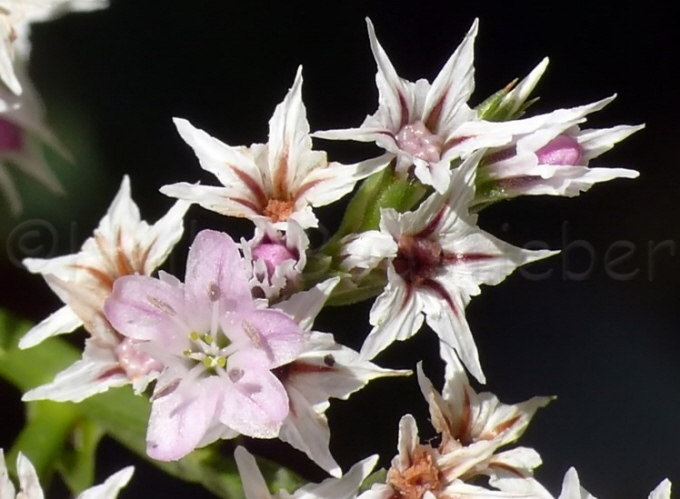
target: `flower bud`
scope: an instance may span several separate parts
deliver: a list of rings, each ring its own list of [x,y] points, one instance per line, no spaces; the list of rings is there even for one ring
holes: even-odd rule
[[[583,156],[581,147],[576,139],[570,136],[562,134],[556,137],[549,142],[544,146],[535,152],[538,159],[539,164],[556,165],[565,165],[574,166],[580,164]]]

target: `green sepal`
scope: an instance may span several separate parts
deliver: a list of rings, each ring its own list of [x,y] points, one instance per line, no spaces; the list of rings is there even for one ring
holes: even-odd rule
[[[513,82],[490,96],[481,103],[475,108],[477,112],[479,119],[490,121],[505,121],[499,117],[501,116],[496,116],[499,110],[502,101],[516,83],[518,80],[514,80]]]
[[[340,247],[339,241],[344,237],[350,234],[358,234],[370,230],[375,230],[379,229],[380,213],[381,209],[392,208],[399,212],[403,212],[412,208],[424,196],[427,191],[420,181],[400,178],[390,165],[365,180],[349,203],[339,229],[320,251],[327,255],[335,256]]]

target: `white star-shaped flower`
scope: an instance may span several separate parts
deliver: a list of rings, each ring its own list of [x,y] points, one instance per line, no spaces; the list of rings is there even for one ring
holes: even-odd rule
[[[478,228],[474,217],[468,214],[467,207],[474,195],[474,180],[477,163],[483,150],[469,157],[454,173],[450,188],[442,195],[436,193],[422,203],[414,212],[400,213],[390,209],[381,210],[380,231],[366,231],[345,246],[343,251],[352,266],[368,268],[386,260],[388,282],[383,292],[376,300],[370,312],[370,323],[374,326],[361,349],[361,356],[369,360],[395,340],[402,341],[414,335],[420,328],[424,318],[441,339],[442,356],[447,360],[456,353],[474,376],[482,383],[484,379],[475,343],[465,317],[465,308],[471,297],[480,293],[480,284],[494,285],[500,283],[518,266],[553,255],[552,251],[530,251],[515,247],[497,239]]]
[[[517,476],[531,476],[532,470],[542,462],[539,455],[532,449],[520,447],[498,453],[497,449],[515,441],[523,434],[536,411],[550,402],[553,397],[535,397],[522,403],[510,405],[501,403],[495,395],[489,392],[476,393],[469,384],[464,370],[457,359],[447,363],[444,388],[441,394],[436,391],[430,381],[425,375],[420,364],[418,366],[418,380],[423,394],[429,405],[431,423],[442,437],[438,449],[440,455],[439,466],[443,476],[463,477],[489,474],[491,470],[498,468],[512,472]],[[458,458],[457,453],[467,453],[467,448],[475,447],[486,448],[486,458],[475,463],[471,466]],[[460,463],[464,463],[464,468],[460,469]]]
[[[476,464],[488,458],[489,451],[488,446],[473,445],[456,454],[456,467],[462,474],[458,476],[451,472],[453,468],[449,465],[453,456],[448,456],[449,463],[443,463],[444,456],[440,455],[439,451],[428,444],[420,444],[417,426],[412,415],[405,415],[401,420],[399,426],[398,454],[393,458],[385,483],[375,484],[367,491],[360,495],[358,499],[458,499],[463,497],[473,499],[505,498],[528,499],[533,496],[505,492],[467,483],[462,475],[466,470],[474,468]],[[442,464],[449,467],[441,468]],[[442,470],[448,470],[447,474]]]
[[[0,81],[16,95],[22,95],[23,85],[15,73],[16,58],[27,60],[30,51],[29,28],[31,23],[49,20],[69,12],[78,11],[86,11],[104,8],[108,6],[108,0],[0,0]]]
[[[164,194],[199,204],[205,208],[225,215],[248,218],[253,220],[266,219],[282,230],[287,220],[294,220],[303,228],[315,227],[318,222],[311,208],[326,205],[337,200],[351,191],[355,183],[387,165],[390,158],[382,157],[350,165],[328,162],[326,152],[313,150],[306,113],[301,94],[302,75],[300,66],[292,87],[282,102],[277,106],[269,124],[269,144],[254,144],[249,147],[232,147],[214,138],[182,119],[174,120],[180,135],[194,149],[202,168],[216,176],[223,186],[219,187],[181,183],[164,186],[161,190]]]
[[[396,156],[396,170],[405,175],[413,165],[415,175],[422,183],[433,186],[441,194],[449,187],[451,161],[468,155],[481,148],[500,146],[509,142],[514,134],[533,130],[536,125],[534,121],[515,121],[504,123],[482,121],[467,103],[474,89],[473,47],[478,25],[476,19],[462,42],[431,84],[425,79],[410,82],[400,78],[376,37],[372,23],[367,19],[370,44],[378,68],[376,79],[379,95],[379,107],[376,113],[367,117],[359,128],[318,132],[313,133],[315,137],[337,140],[353,140],[374,143]]]
[[[9,478],[3,450],[0,448],[0,499],[44,499],[44,494],[35,469],[31,462],[20,452],[17,457],[17,472],[19,480],[19,489],[18,493]],[[133,466],[128,466],[111,476],[103,483],[87,489],[78,495],[75,499],[115,499],[120,491],[129,481],[134,471]]]
[[[253,456],[244,448],[240,446],[235,449],[234,455],[241,479],[246,499],[350,499],[355,498],[360,486],[370,473],[379,459],[377,455],[369,457],[357,463],[341,478],[330,478],[318,484],[308,484],[291,493],[281,490],[271,493]]]
[[[77,401],[113,387],[132,383],[138,391],[143,389],[160,367],[141,352],[136,350],[134,342],[119,335],[104,316],[103,303],[111,293],[113,284],[118,277],[137,274],[148,275],[162,263],[183,234],[183,217],[189,205],[180,200],[153,226],[140,219],[139,209],[130,197],[130,180],[125,176],[117,195],[92,236],[86,240],[79,253],[48,259],[28,258],[23,262],[30,272],[40,274],[66,305],[27,332],[19,344],[20,348],[29,348],[52,336],[67,333],[82,325],[90,334],[82,359],[57,375],[53,382],[31,390],[24,395],[24,400],[50,399],[60,401],[70,400]]]
[[[329,448],[331,433],[325,413],[330,405],[329,398],[348,399],[351,394],[362,388],[371,380],[380,377],[409,375],[412,371],[383,369],[368,361],[360,359],[357,352],[335,342],[333,335],[311,330],[312,322],[339,280],[334,278],[319,284],[308,291],[298,293],[276,306],[299,322],[303,330],[311,334],[305,350],[294,361],[275,370],[289,396],[291,410],[280,431],[279,438],[307,454],[314,462],[334,476],[340,476],[342,471],[331,455]]]

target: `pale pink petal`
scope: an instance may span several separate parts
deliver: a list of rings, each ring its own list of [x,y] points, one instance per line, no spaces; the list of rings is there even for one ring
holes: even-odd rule
[[[199,383],[193,384],[189,394],[183,393],[181,387],[169,394],[160,396],[153,400],[147,433],[147,454],[154,459],[165,461],[173,461],[183,457],[195,449],[204,436],[215,417],[222,391],[219,384],[220,380],[216,378],[206,378]]]
[[[245,266],[237,247],[233,240],[225,233],[209,230],[204,230],[197,235],[189,251],[185,282],[185,290],[188,300],[195,304],[204,303],[219,302],[222,311],[252,308],[252,299]]]
[[[107,318],[116,330],[127,337],[139,340],[152,340],[175,343],[183,333],[181,323],[176,322],[183,316],[185,305],[182,289],[146,276],[125,276],[116,280],[111,296],[106,300],[104,307]]]
[[[228,369],[229,377],[233,382],[223,381],[223,402],[219,415],[220,422],[245,435],[257,438],[273,438],[277,436],[281,426],[289,411],[289,401],[287,393],[280,381],[269,371],[248,364],[247,359],[236,359],[239,352],[230,357]]]
[[[241,322],[241,326],[250,340],[253,346],[267,353],[270,362],[269,370],[294,360],[305,348],[307,338],[303,335],[299,325],[295,320],[281,311],[268,309],[269,310],[254,310]]]

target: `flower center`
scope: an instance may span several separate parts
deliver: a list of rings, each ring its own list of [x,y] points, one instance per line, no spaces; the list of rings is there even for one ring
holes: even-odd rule
[[[439,136],[431,132],[421,120],[415,122],[404,126],[399,132],[396,137],[396,142],[401,150],[417,158],[423,159],[428,162],[438,162],[441,158],[441,154],[444,140]]]
[[[230,343],[224,334],[215,335],[208,333],[203,334],[193,331],[188,336],[191,346],[183,351],[183,355],[192,360],[202,363],[206,369],[214,372],[216,368],[226,368],[228,356],[232,353],[232,349],[228,348]],[[217,342],[218,338],[224,341]]]
[[[538,158],[539,164],[552,165],[565,165],[572,166],[579,165],[582,159],[582,149],[577,140],[571,136],[565,135],[559,135],[535,152]]]
[[[12,122],[2,118],[0,118],[0,152],[20,152],[23,146],[23,130]]]
[[[388,472],[387,478],[391,486],[397,491],[399,499],[422,499],[426,492],[437,492],[441,489],[442,485],[440,477],[440,473],[433,460],[431,455],[423,448],[417,448],[411,457],[411,466],[404,471],[400,471],[392,466]]]
[[[263,214],[268,217],[274,222],[285,221],[289,219],[294,210],[294,201],[290,200],[285,200],[269,199],[266,206],[263,211]]]
[[[429,278],[434,273],[441,263],[443,257],[442,252],[442,248],[438,242],[423,238],[416,237],[408,235],[403,235],[399,238],[397,255],[393,261],[394,266],[396,271],[404,280],[417,286]]]

